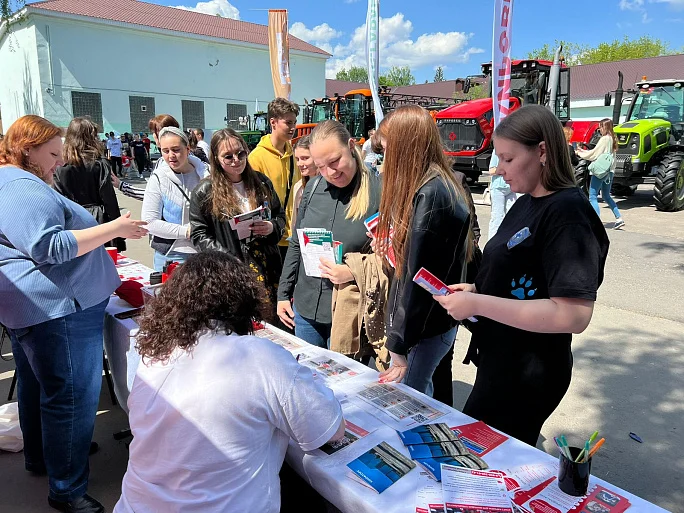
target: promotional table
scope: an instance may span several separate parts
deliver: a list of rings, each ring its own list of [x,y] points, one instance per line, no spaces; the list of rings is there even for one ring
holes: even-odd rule
[[[282,341],[287,340],[284,347],[294,354],[303,354],[303,365],[308,365],[308,357],[313,356],[318,360],[333,359],[347,368],[347,375],[333,375],[327,380],[323,367],[318,368],[322,377],[341,402],[346,418],[361,418],[368,422],[363,428],[371,432],[335,454],[328,455],[319,450],[308,453],[302,452],[294,442],[290,443],[286,458],[289,465],[324,497],[343,512],[366,513],[415,513],[415,493],[418,486],[420,465],[380,494],[350,478],[347,464],[381,442],[386,442],[408,457],[408,452],[398,437],[397,432],[382,421],[382,414],[378,415],[358,401],[356,393],[366,385],[377,382],[377,372],[343,355],[309,345],[305,342],[273,327],[266,327]],[[134,348],[138,326],[133,319],[118,320],[113,314],[132,308],[120,298],[113,297],[108,305],[105,323],[105,349],[108,356],[117,397],[122,407],[127,412],[126,403],[140,359]],[[509,439],[482,457],[491,469],[508,469],[528,464],[551,463],[557,458],[515,439]],[[446,413],[433,422],[443,422],[452,427],[471,423],[475,420],[403,385],[397,385],[398,389],[424,403]],[[665,510],[598,478],[591,476],[589,489],[598,484],[627,498],[632,503],[627,513],[661,512]]]

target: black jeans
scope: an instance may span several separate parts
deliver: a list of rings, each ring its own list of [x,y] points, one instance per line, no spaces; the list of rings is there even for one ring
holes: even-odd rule
[[[145,169],[147,161],[147,157],[143,154],[144,155],[136,155],[135,158],[136,166],[139,174],[142,175]]]
[[[122,176],[123,171],[122,164],[122,157],[117,157],[111,156],[110,159],[112,170],[116,176]]]

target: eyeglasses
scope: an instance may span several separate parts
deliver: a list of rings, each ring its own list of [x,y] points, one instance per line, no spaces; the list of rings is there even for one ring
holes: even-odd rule
[[[247,156],[247,152],[243,150],[242,150],[235,154],[226,154],[222,156],[221,155],[221,159],[225,162],[226,161],[233,161],[236,159],[240,161],[244,160]]]

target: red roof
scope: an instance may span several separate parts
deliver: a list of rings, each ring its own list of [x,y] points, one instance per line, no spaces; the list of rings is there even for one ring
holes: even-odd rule
[[[26,5],[29,12],[40,13],[41,10],[151,27],[160,29],[268,46],[267,26],[216,16],[133,0],[46,0]],[[330,56],[324,51],[291,35],[289,37],[290,49]]]
[[[624,77],[623,88],[630,89],[646,75],[649,80],[662,79],[684,79],[684,54],[592,64],[571,66],[571,100],[586,99],[595,99],[602,98],[607,92],[616,90],[618,78],[618,71],[622,71]]]

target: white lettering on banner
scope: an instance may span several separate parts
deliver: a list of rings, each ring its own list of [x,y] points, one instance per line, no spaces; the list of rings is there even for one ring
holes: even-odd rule
[[[366,25],[366,54],[369,85],[372,95],[375,114],[376,128],[383,119],[383,112],[378,92],[379,80],[379,0],[368,0],[368,7]],[[363,134],[364,138],[367,135]]]
[[[492,96],[495,127],[499,122],[510,113],[510,97],[511,63],[510,55],[512,43],[512,18],[513,0],[495,0],[492,70]]]

